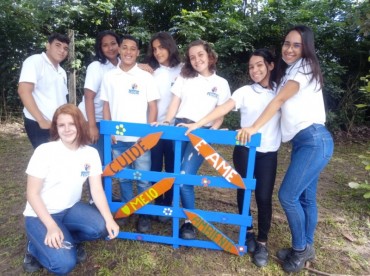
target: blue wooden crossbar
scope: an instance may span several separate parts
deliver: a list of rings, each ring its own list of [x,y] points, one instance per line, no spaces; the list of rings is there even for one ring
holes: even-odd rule
[[[174,173],[146,171],[139,171],[141,174],[141,179],[155,183],[164,178],[172,177],[175,178],[173,200],[173,206],[162,206],[151,204],[146,205],[135,212],[138,214],[146,214],[156,216],[160,216],[169,215],[172,219],[172,236],[165,236],[120,231],[118,238],[170,244],[175,248],[181,246],[187,246],[220,250],[224,250],[214,242],[209,240],[186,240],[179,238],[179,231],[180,219],[187,218],[180,204],[180,184],[184,184],[198,186],[203,186],[202,181],[206,178],[210,184],[206,187],[213,188],[223,188],[236,189],[238,187],[230,183],[215,171],[213,175],[208,176],[202,175],[185,175],[180,173],[181,157],[181,143],[190,139],[185,134],[186,128],[169,126],[151,126],[147,124],[137,124],[124,122],[110,121],[100,121],[100,131],[104,136],[104,163],[103,168],[112,161],[111,135],[117,135],[117,131],[126,136],[134,136],[143,137],[152,133],[162,132],[161,139],[166,139],[174,141],[175,158]],[[255,181],[253,174],[255,161],[256,149],[260,144],[261,134],[258,133],[253,135],[251,141],[246,145],[250,148],[247,171],[247,174],[243,181],[246,187],[242,214],[221,212],[197,209],[188,211],[195,213],[210,223],[214,222],[224,224],[240,226],[238,241],[234,244],[239,248],[240,256],[246,252],[245,240],[247,227],[251,225],[252,221],[252,217],[248,215],[250,206],[251,193],[255,188]],[[192,132],[192,133],[200,137],[210,144],[230,145],[233,146],[237,145],[236,135],[236,131],[198,129]],[[112,178],[119,178],[134,179],[134,173],[138,171],[126,168],[111,177],[104,177],[105,192],[107,197],[109,206],[112,212],[116,212],[122,206],[122,202],[113,202],[112,183]]]

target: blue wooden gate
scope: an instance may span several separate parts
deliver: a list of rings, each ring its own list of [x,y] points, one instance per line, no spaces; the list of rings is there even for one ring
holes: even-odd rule
[[[219,250],[226,250],[213,240],[186,240],[179,238],[179,233],[180,219],[184,219],[189,218],[184,211],[189,211],[195,214],[212,226],[212,223],[226,224],[239,226],[239,230],[238,241],[234,242],[238,251],[238,255],[242,255],[246,253],[245,239],[246,235],[246,228],[252,224],[252,218],[248,215],[250,206],[251,193],[255,188],[255,180],[253,176],[256,149],[260,144],[261,135],[259,133],[253,136],[251,142],[247,144],[250,149],[246,178],[242,178],[246,188],[242,214],[220,212],[209,210],[199,210],[201,209],[187,210],[183,209],[180,204],[180,184],[184,184],[198,186],[202,186],[206,183],[208,188],[219,188],[236,189],[238,187],[229,182],[215,171],[214,175],[188,175],[180,174],[181,154],[181,143],[190,139],[184,135],[186,128],[169,126],[160,126],[156,127],[144,124],[136,124],[123,122],[109,121],[101,121],[100,126],[100,130],[104,137],[104,167],[112,162],[111,151],[111,135],[119,135],[143,137],[149,134],[154,133],[162,132],[161,139],[166,139],[174,141],[175,158],[174,173],[143,171],[139,171],[126,168],[109,177],[104,177],[105,191],[111,211],[115,212],[121,208],[123,203],[112,201],[112,178],[118,178],[135,179],[139,173],[142,179],[155,183],[165,178],[174,178],[174,187],[173,206],[160,206],[152,204],[147,204],[135,212],[137,214],[146,214],[156,216],[170,216],[173,221],[172,226],[172,236],[166,236],[120,231],[118,238],[160,243],[169,244],[176,248],[180,246],[185,246],[214,249]],[[192,133],[204,139],[207,143],[212,144],[230,145],[233,146],[238,145],[236,138],[236,131],[198,129],[192,132]]]

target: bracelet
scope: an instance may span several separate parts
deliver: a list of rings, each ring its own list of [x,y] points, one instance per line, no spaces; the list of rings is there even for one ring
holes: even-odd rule
[[[168,121],[163,121],[162,124],[166,124],[169,125],[171,123]]]

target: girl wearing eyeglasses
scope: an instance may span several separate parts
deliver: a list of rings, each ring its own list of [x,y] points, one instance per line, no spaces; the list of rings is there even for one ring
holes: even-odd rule
[[[291,156],[291,161],[287,170],[279,191],[279,199],[287,217],[292,237],[292,247],[282,249],[277,252],[277,256],[283,263],[283,269],[287,272],[298,272],[304,267],[305,262],[315,258],[315,253],[313,245],[318,213],[316,201],[316,193],[319,175],[331,158],[334,146],[332,138],[325,126],[326,117],[322,91],[323,85],[323,79],[314,46],[314,36],[312,30],[306,26],[298,25],[289,30],[282,45],[281,58],[277,66],[277,76],[278,94],[265,109],[258,119],[249,127],[239,131],[238,136],[241,141],[246,141],[273,117],[281,109],[281,121],[282,141],[291,143],[292,147]]]

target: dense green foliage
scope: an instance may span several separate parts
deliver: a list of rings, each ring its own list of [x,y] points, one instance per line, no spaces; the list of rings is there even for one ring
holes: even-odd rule
[[[0,115],[2,119],[19,113],[21,105],[16,91],[20,68],[23,60],[28,56],[43,51],[47,35],[54,31],[66,33],[70,30],[75,31],[76,53],[75,59],[62,65],[68,70],[74,67],[77,71],[77,98],[81,99],[83,82],[86,66],[92,61],[94,40],[97,33],[102,30],[111,29],[120,34],[129,33],[141,39],[143,43],[142,54],[143,58],[151,34],[158,31],[169,31],[173,34],[182,52],[190,41],[200,38],[213,43],[219,56],[218,73],[228,80],[233,90],[247,83],[246,62],[249,52],[256,48],[267,47],[279,55],[282,38],[289,27],[295,24],[306,24],[314,29],[316,36],[316,47],[325,77],[325,99],[328,111],[328,124],[331,129],[341,128],[349,131],[354,125],[369,123],[369,99],[359,89],[360,76],[366,75],[368,71],[367,59],[370,41],[368,35],[370,11],[370,4],[366,1],[338,0],[304,0],[270,1],[214,0],[203,1],[157,0],[95,0],[91,1],[57,0],[3,0],[0,4],[0,90],[1,100]],[[365,108],[358,109],[355,104],[365,104]],[[234,126],[234,116],[230,120]]]

